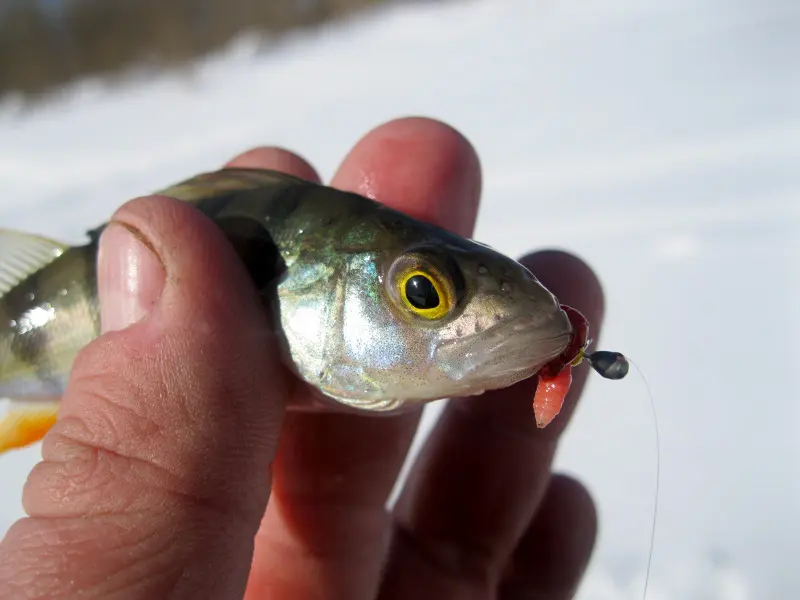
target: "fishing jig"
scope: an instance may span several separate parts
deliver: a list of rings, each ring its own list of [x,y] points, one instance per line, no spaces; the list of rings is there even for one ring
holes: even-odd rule
[[[616,380],[624,378],[629,370],[629,362],[622,353],[609,351],[596,351],[590,354],[585,353],[592,341],[588,339],[588,321],[577,309],[561,304],[562,310],[567,314],[574,332],[572,341],[562,354],[542,368],[538,374],[539,379],[534,397],[533,408],[538,428],[544,428],[559,414],[572,381],[571,369],[585,360],[599,375],[607,379]]]

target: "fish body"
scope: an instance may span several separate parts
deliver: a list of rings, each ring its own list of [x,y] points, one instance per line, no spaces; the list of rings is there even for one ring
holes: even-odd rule
[[[272,171],[253,169],[225,169],[201,175],[158,192],[193,204],[220,227],[244,263],[262,297],[285,364],[315,392],[324,408],[347,408],[375,413],[390,413],[430,401],[505,387],[532,375],[567,348],[574,330],[556,298],[522,265],[484,245],[420,221],[357,194],[344,192]],[[0,232],[0,396],[14,399],[13,409],[0,424],[0,450],[25,418],[41,424],[43,403],[61,396],[77,352],[100,334],[96,278],[97,248],[104,225],[90,232],[88,244],[74,248],[52,240],[11,231]]]

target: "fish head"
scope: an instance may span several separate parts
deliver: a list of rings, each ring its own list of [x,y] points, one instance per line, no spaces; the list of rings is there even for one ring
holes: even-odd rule
[[[408,390],[418,390],[418,400],[479,394],[488,389],[502,388],[529,377],[565,350],[572,338],[572,325],[555,296],[522,264],[474,241],[462,240],[454,243],[416,247],[400,254],[387,271],[384,286],[396,319],[406,322],[401,334],[409,368],[403,371],[403,387]],[[406,392],[406,401],[414,401],[413,394]]]
[[[524,265],[482,244],[466,240],[456,247],[448,246],[451,277],[461,279],[463,290],[458,296],[449,317],[436,326],[435,340],[432,346],[430,368],[441,375],[437,380],[450,382],[451,394],[474,395],[489,389],[503,388],[533,375],[546,364],[561,354],[573,339],[573,326],[557,299]]]
[[[326,305],[337,308],[327,313],[329,327],[324,342],[317,342],[318,359],[305,379],[325,395],[348,405],[373,411],[390,411],[443,398],[480,394],[487,390],[506,387],[530,376],[565,350],[573,336],[571,323],[554,295],[522,264],[478,242],[439,232],[411,243],[396,245],[375,253],[355,253],[349,256]]]

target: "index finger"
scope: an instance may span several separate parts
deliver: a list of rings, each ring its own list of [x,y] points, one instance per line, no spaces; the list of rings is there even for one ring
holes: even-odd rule
[[[374,130],[347,155],[332,182],[334,187],[369,197],[418,219],[438,225],[463,236],[471,236],[476,221],[482,184],[479,159],[472,145],[456,130],[440,122],[422,118],[407,118],[397,120]]]

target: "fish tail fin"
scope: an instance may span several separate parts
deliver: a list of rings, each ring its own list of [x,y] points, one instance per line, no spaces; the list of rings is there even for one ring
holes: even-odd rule
[[[16,403],[12,399],[12,407],[0,420],[0,454],[16,449],[20,449],[40,441],[53,426],[56,422],[59,406],[57,402]]]
[[[43,236],[8,229],[0,228],[0,294],[4,294],[16,286],[27,277],[53,261],[69,249],[69,245]]]
[[[13,398],[9,414],[0,407],[0,452],[39,440],[53,422],[55,409],[46,407],[52,397],[58,398],[63,391],[76,354],[99,334],[99,315],[96,291],[96,244],[74,247],[52,239],[0,227],[0,399]]]

